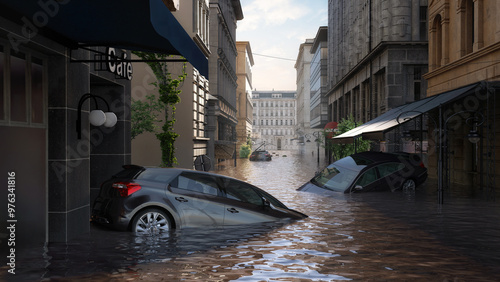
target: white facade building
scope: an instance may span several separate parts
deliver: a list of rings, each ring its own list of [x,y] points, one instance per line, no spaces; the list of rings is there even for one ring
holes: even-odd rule
[[[297,118],[296,109],[297,103],[295,91],[253,91],[252,95],[253,105],[253,126],[252,139],[254,142],[253,150],[262,145],[262,149],[273,150],[298,150],[296,139],[295,141],[296,134],[295,130],[297,123]]]

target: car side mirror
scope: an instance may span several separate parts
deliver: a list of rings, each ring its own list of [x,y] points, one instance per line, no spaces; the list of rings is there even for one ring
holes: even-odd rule
[[[357,185],[354,187],[354,191],[362,191],[363,190],[363,186],[359,185]]]
[[[271,205],[271,204],[268,199],[267,199],[264,197],[262,197],[263,203],[265,208],[266,207],[270,207]]]

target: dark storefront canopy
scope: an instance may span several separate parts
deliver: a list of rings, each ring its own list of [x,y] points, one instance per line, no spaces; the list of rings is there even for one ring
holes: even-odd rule
[[[198,47],[165,5],[162,0],[147,0],[125,1],[118,0],[52,1],[34,1],[0,0],[2,11],[6,14],[6,8],[11,11],[9,18],[24,25],[23,30],[29,29],[36,31],[30,35],[35,36],[39,32],[47,36],[56,37],[74,48],[81,46],[103,46],[183,56],[203,75],[208,78],[208,60]]]
[[[382,140],[384,133],[399,125],[401,123],[408,121],[434,109],[442,105],[457,99],[469,93],[479,85],[477,83],[448,92],[433,96],[394,108],[374,119],[351,130],[333,138],[334,143],[352,143],[355,138],[361,137],[365,139],[373,139]]]

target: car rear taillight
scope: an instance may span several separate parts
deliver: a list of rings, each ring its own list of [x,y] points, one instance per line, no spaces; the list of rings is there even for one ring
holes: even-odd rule
[[[112,187],[118,190],[120,194],[120,196],[125,197],[126,197],[138,191],[142,188],[139,184],[135,183],[127,182],[117,182],[112,184]]]
[[[425,168],[425,166],[423,162],[420,162],[420,167]]]

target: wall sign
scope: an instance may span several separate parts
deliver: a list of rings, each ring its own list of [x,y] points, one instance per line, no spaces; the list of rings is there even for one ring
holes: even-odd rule
[[[106,51],[107,57],[107,70],[113,73],[119,77],[130,80],[132,79],[133,68],[131,62],[127,62],[127,54],[124,52],[122,52],[121,57],[117,56],[117,51],[113,48],[108,47]]]

